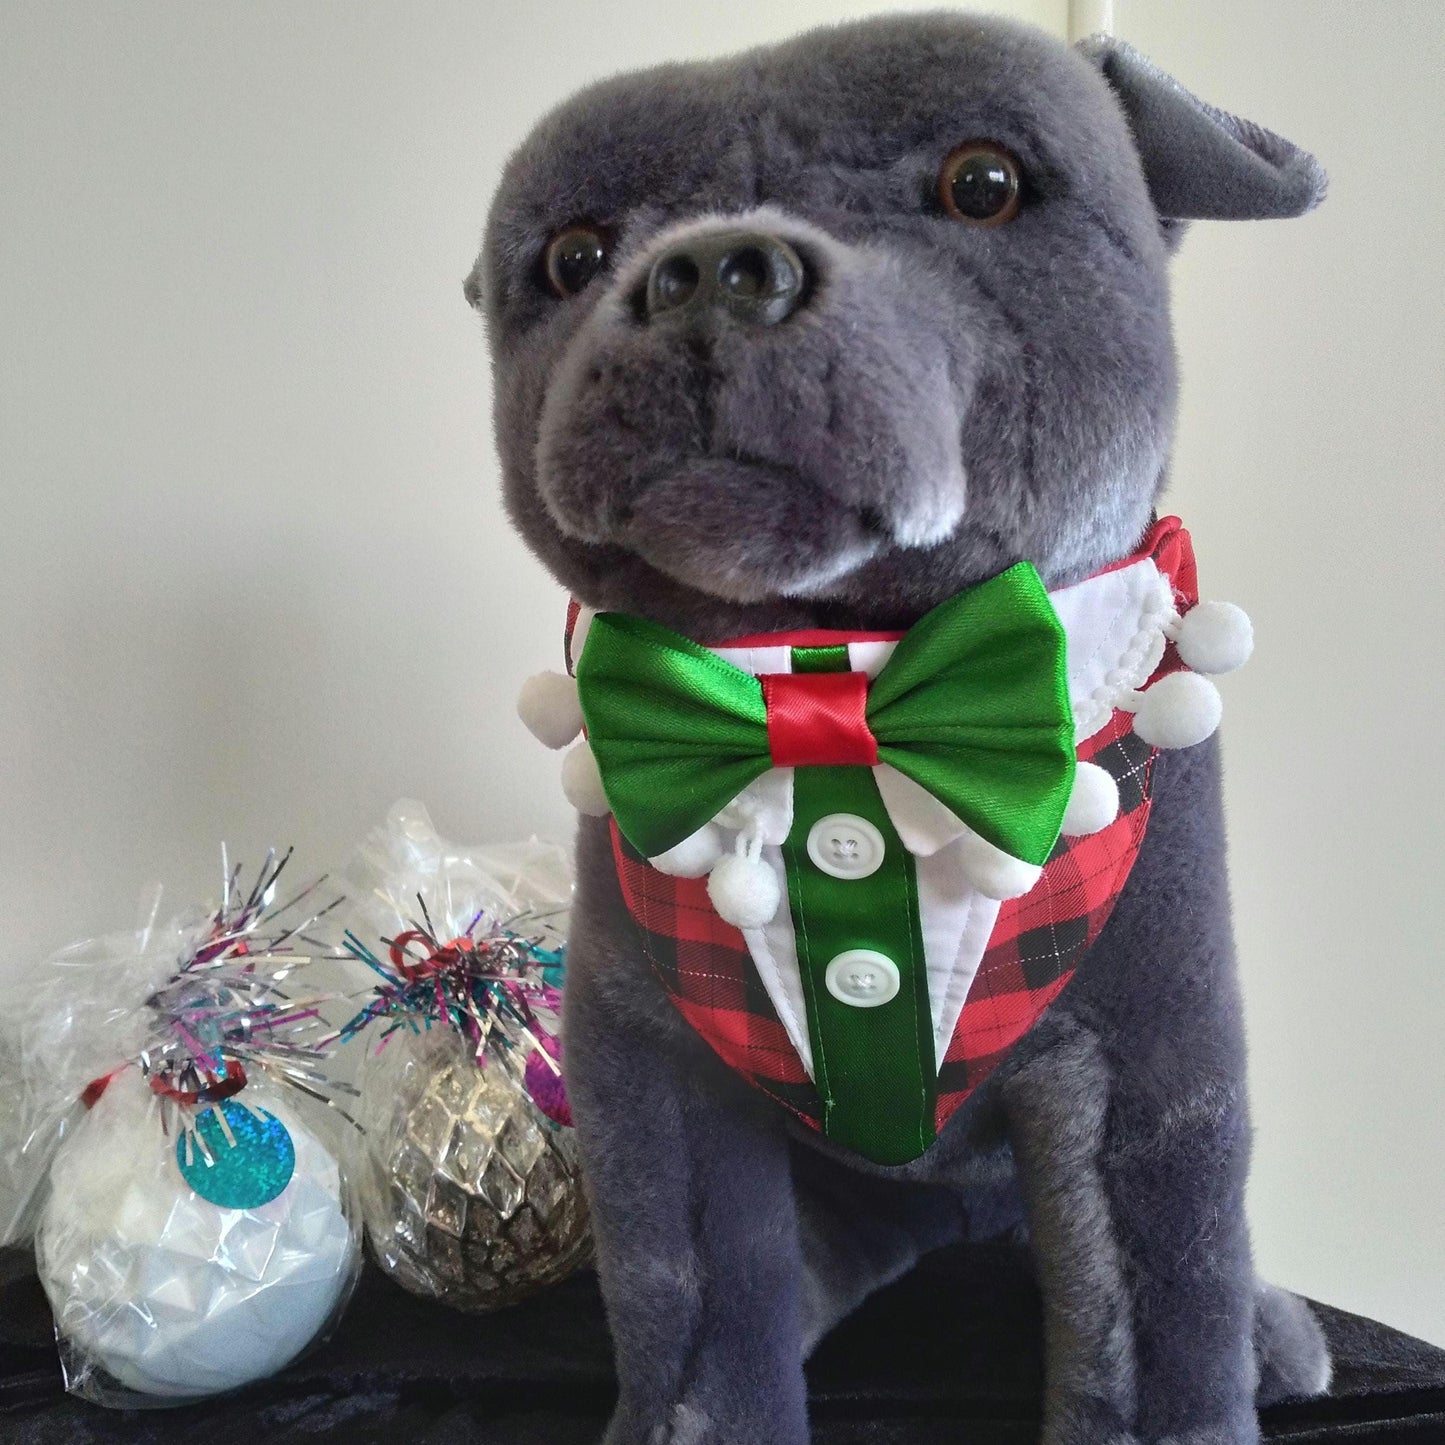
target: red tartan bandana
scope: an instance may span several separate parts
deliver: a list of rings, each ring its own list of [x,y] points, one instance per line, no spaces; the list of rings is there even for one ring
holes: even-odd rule
[[[1129,874],[1147,827],[1154,750],[1134,735],[1132,713],[1115,708],[1078,744],[1078,758],[1103,767],[1119,785],[1119,813],[1109,826],[1083,837],[1061,837],[1033,888],[1021,897],[1002,903],[939,1064],[935,1124],[939,1130],[1062,991],[1106,923]],[[742,932],[717,916],[704,879],[681,879],[658,871],[628,845],[613,824],[614,854],[621,890],[644,955],[676,1008],[730,1067],[815,1129],[821,1128],[823,1106],[806,1066],[758,972]],[[1197,601],[1197,579],[1188,535],[1175,518],[1156,523],[1137,551],[1100,576],[1151,559],[1173,588],[1175,605],[1182,614]],[[838,642],[838,633],[742,639],[728,647]],[[1182,667],[1170,645],[1148,682]],[[578,613],[575,603],[568,613],[568,648]]]

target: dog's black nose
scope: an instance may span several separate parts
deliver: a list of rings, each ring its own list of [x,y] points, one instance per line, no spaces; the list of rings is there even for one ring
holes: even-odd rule
[[[785,320],[804,301],[809,277],[805,264],[794,248],[780,238],[756,232],[726,231],[697,234],[668,249],[655,260],[648,277],[644,309],[649,320],[699,320],[722,312],[750,324],[771,325]]]

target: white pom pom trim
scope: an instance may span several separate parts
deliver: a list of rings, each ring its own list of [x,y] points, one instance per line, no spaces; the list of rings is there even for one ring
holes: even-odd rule
[[[579,736],[584,726],[575,679],[553,670],[534,675],[525,681],[518,696],[516,713],[533,736],[553,750],[564,748]]]
[[[1213,601],[1198,603],[1172,628],[1172,636],[1182,661],[1196,672],[1217,675],[1231,672],[1244,665],[1252,654],[1254,642],[1252,624],[1244,611],[1231,603]]]
[[[1190,747],[1204,741],[1216,731],[1222,716],[1222,700],[1218,690],[1209,679],[1193,672],[1177,672],[1163,677],[1135,699],[1134,730],[1137,736],[1152,747],[1170,749]]]
[[[589,745],[584,740],[575,746],[564,756],[561,779],[563,791],[567,799],[578,812],[588,816],[606,816],[610,811],[597,764]]]
[[[681,878],[698,878],[707,875],[724,854],[724,844],[722,832],[715,824],[709,822],[667,851],[648,860],[651,866],[668,875]]]
[[[781,904],[781,887],[773,868],[754,851],[738,851],[722,858],[710,872],[708,884],[709,897],[719,916],[739,929],[761,928],[774,919]]]
[[[1118,814],[1119,804],[1118,786],[1113,776],[1102,767],[1092,762],[1082,762],[1077,765],[1073,787],[1060,831],[1067,836],[1083,836],[1098,832],[1114,821]]]

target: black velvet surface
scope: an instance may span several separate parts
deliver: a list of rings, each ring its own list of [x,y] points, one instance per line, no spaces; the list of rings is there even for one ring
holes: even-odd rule
[[[610,1354],[595,1280],[583,1274],[524,1305],[493,1316],[465,1317],[415,1299],[369,1268],[334,1339],[278,1377],[224,1400],[168,1411],[107,1411],[64,1396],[42,1291],[11,1255],[0,1286],[0,1440],[9,1445],[148,1445],[186,1440],[225,1445],[271,1442],[396,1441],[416,1445],[593,1445],[602,1430],[614,1394]],[[1010,1249],[973,1247],[942,1251],[874,1299],[823,1344],[809,1368],[817,1445],[1033,1445],[1037,1438],[1040,1359],[1037,1298],[1020,1258]],[[1445,1352],[1380,1324],[1325,1306],[1317,1306],[1336,1359],[1336,1380],[1329,1399],[1277,1406],[1262,1415],[1266,1439],[1303,1445],[1319,1441],[1445,1443]]]

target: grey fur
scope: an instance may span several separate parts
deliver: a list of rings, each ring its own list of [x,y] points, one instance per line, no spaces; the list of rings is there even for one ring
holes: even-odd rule
[[[1113,1092],[1108,1065],[1096,1039],[1085,1030],[1061,1026],[1059,1017],[1047,1017],[1034,1044],[1035,1059],[1011,1072],[1003,1091],[1044,1298],[1046,1386],[1044,1443],[1125,1438],[1136,1414],[1136,1362],[1132,1305],[1124,1260],[1117,1243],[1103,1174],[1108,1110]]]
[[[1304,1299],[1260,1280],[1257,1286],[1254,1317],[1254,1348],[1260,1374],[1255,1396],[1258,1405],[1272,1405],[1291,1398],[1316,1396],[1329,1390],[1333,1369],[1320,1325]]]
[[[1135,134],[1152,199],[1161,217],[1171,222],[1199,219],[1247,219],[1296,217],[1312,209],[1324,199],[1327,176],[1315,158],[1269,130],[1201,102],[1127,43],[1108,37],[1092,37],[1079,48],[1098,65],[1117,94]]]
[[[704,641],[783,626],[905,626],[945,597],[1023,557],[1058,585],[1131,551],[1162,488],[1176,398],[1166,258],[1189,217],[1297,215],[1322,194],[1319,167],[1285,141],[1196,101],[1127,48],[1098,42],[1074,52],[1035,31],[996,21],[941,14],[843,25],[723,62],[662,68],[597,84],[544,119],[508,164],[467,294],[485,313],[496,363],[496,426],[510,516],[542,560],[582,602],[649,616]],[[588,1174],[622,1393],[608,1441],[803,1445],[807,1438],[802,1355],[866,1294],[948,1239],[1028,1231],[1045,1303],[1048,1388],[1044,1438],[1053,1445],[1255,1441],[1253,1400],[1319,1390],[1328,1372],[1321,1336],[1302,1304],[1255,1283],[1242,1215],[1248,1132],[1214,746],[1160,761],[1150,834],[1114,916],[1067,991],[919,1160],[898,1170],[875,1169],[803,1133],[726,1069],[673,1010],[633,947],[604,826],[584,821],[565,1025],[568,1075]],[[791,244],[813,273],[805,304],[778,326],[650,327],[637,300],[654,257],[691,233],[724,227],[763,230]],[[952,146],[981,137],[1009,146],[1029,176],[1020,217],[988,231],[948,219],[929,200],[939,165]],[[582,218],[612,231],[612,262],[580,295],[558,300],[538,280],[547,237]]]

